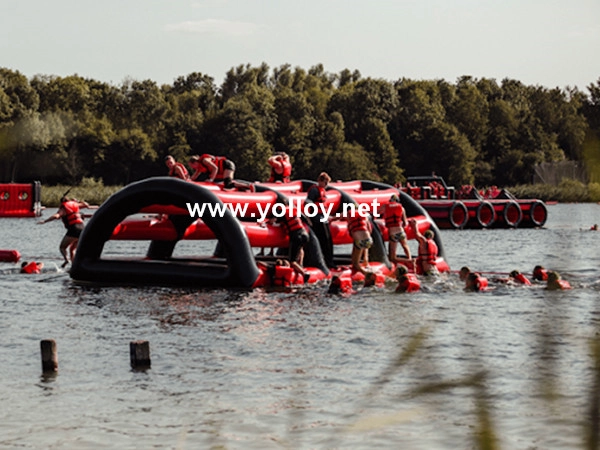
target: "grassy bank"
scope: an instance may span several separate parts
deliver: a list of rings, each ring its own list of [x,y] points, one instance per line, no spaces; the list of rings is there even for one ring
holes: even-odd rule
[[[68,196],[76,198],[87,202],[91,205],[100,205],[114,193],[120,190],[124,186],[106,186],[100,181],[90,178],[84,178],[81,183],[77,186],[55,185],[57,186],[42,186],[41,197],[42,205],[48,208],[57,207],[60,205],[60,199],[69,189]]]
[[[591,202],[595,203],[600,202],[600,183],[594,183],[584,184],[577,181],[565,179],[557,186],[543,184],[521,185],[506,188],[519,199],[535,198],[545,201],[556,201],[564,203],[578,202],[582,203]],[[106,186],[100,181],[90,178],[85,178],[80,185],[76,186],[59,185],[42,187],[42,204],[47,207],[59,207],[60,199],[69,188],[69,196],[82,200],[94,205],[100,205],[114,193],[120,190],[124,186]]]
[[[545,201],[557,201],[563,203],[595,203],[600,202],[600,183],[590,183],[586,184],[573,180],[565,179],[557,186],[543,184],[521,185],[507,188],[510,192],[518,198],[536,198]]]

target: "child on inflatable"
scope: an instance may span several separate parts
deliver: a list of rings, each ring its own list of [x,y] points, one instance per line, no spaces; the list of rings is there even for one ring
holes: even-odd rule
[[[409,222],[414,230],[416,238],[419,244],[418,249],[418,255],[416,261],[416,265],[417,273],[427,275],[434,275],[439,273],[436,264],[438,253],[438,249],[437,245],[434,241],[435,234],[432,230],[428,229],[422,234],[419,230],[415,219],[410,219]]]

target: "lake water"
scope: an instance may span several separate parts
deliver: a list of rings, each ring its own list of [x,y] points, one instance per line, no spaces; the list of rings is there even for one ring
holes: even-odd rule
[[[64,272],[35,275],[3,274],[0,279],[0,448],[67,449],[201,448],[256,449],[387,448],[428,449],[477,448],[476,435],[485,421],[502,449],[575,449],[584,448],[598,373],[590,345],[600,334],[600,232],[587,231],[592,224],[600,222],[600,205],[549,205],[549,217],[544,229],[453,230],[441,231],[447,258],[453,271],[465,264],[478,271],[507,273],[516,268],[529,274],[537,263],[556,270],[573,285],[572,291],[547,291],[540,285],[529,287],[499,286],[485,293],[465,293],[455,273],[424,284],[422,293],[393,294],[394,286],[365,289],[347,297],[327,296],[325,284],[284,292],[78,286]],[[36,219],[0,219],[0,248],[20,250],[23,260],[42,260],[50,269],[61,263],[57,248],[64,231],[59,221],[36,226]],[[41,339],[56,339],[60,372],[49,379],[41,375],[40,343]],[[133,372],[129,359],[129,342],[140,339],[150,341],[152,369]],[[128,243],[118,242],[111,250],[128,252]],[[0,262],[0,270],[16,266]]]

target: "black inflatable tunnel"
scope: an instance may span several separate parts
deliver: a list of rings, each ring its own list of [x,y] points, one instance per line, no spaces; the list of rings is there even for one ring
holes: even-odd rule
[[[81,235],[76,255],[70,273],[71,278],[78,281],[138,284],[198,286],[251,287],[260,275],[244,228],[227,208],[223,217],[204,216],[203,220],[213,232],[223,248],[227,261],[207,258],[195,260],[170,258],[177,241],[153,241],[146,259],[100,259],[105,243],[109,240],[114,229],[122,220],[150,205],[171,205],[187,209],[186,203],[209,203],[216,204],[221,202],[212,192],[194,183],[187,182],[171,177],[158,177],[144,180],[129,185],[109,198],[90,219]],[[186,215],[170,217],[179,235],[183,235],[187,227],[197,219]]]

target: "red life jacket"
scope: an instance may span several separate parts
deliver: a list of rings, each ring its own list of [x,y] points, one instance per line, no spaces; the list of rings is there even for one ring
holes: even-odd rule
[[[521,273],[518,273],[514,278],[516,281],[525,285],[531,285],[531,284],[530,280],[525,277],[526,276]]]
[[[77,224],[82,224],[83,222],[82,216],[81,216],[78,203],[74,201],[70,200],[61,204],[66,212],[66,215],[61,217],[66,227],[71,226]]]
[[[366,231],[370,232],[369,223],[366,218],[361,215],[357,213],[353,217],[349,218],[348,223],[348,230],[351,235],[356,231]]]
[[[283,225],[288,235],[289,235],[293,232],[304,228],[301,218],[296,216],[290,217],[290,208],[288,207],[285,211],[285,215],[279,218],[279,222]]]
[[[284,183],[285,182],[289,182],[291,177],[292,170],[292,166],[290,162],[286,160],[283,163],[283,172],[282,174]]]
[[[565,290],[566,289],[570,289],[572,288],[569,282],[565,280],[558,280],[558,282],[561,287],[561,289]]]
[[[572,289],[572,288],[569,282],[565,280],[561,279],[555,281],[555,286],[549,286],[549,289],[556,289],[565,290]]]
[[[431,239],[427,239],[427,247],[425,251],[421,250],[421,245],[419,245],[419,249],[418,260],[421,261],[425,261],[431,264],[433,264],[436,262],[438,253],[438,248],[435,242]]]
[[[281,181],[282,182],[287,183],[291,181],[292,166],[290,162],[284,159],[281,163],[283,167],[282,173],[278,173],[271,167],[271,173],[270,177],[268,181],[271,182]]]
[[[317,189],[319,194],[318,196],[314,201],[314,203],[322,203],[326,202],[326,189],[317,185],[313,185],[309,190],[309,192],[313,189]]]
[[[202,173],[203,172],[210,172],[210,168],[205,165],[203,161],[207,159],[211,160],[218,168],[217,173],[215,179],[219,178],[223,178],[224,170],[224,164],[227,159],[225,156],[216,156],[208,154],[204,154],[200,156],[199,162],[204,170],[200,169]]]
[[[478,276],[475,282],[475,290],[478,291],[482,291],[488,288],[488,279],[484,277]]]
[[[329,290],[330,293],[348,293],[352,292],[352,278],[348,276],[341,276],[339,277],[334,277],[331,282]]]
[[[391,202],[386,205],[385,210],[385,224],[387,228],[400,227],[402,223],[402,220],[404,209],[400,203],[395,202]]]
[[[295,278],[295,273],[294,269],[288,266],[275,266],[275,272],[273,278],[273,286],[279,286],[288,287],[292,285]]]
[[[41,274],[40,269],[36,262],[33,261],[28,263],[28,264],[21,268],[21,272],[23,273],[30,274]]]
[[[186,167],[181,163],[177,162],[175,162],[175,163],[171,168],[169,171],[169,176],[179,177],[175,174],[175,170],[177,167],[181,169],[181,173],[182,172],[184,177],[180,179],[182,179],[185,181],[189,181],[190,177]]]
[[[542,281],[547,281],[548,277],[547,270],[545,269],[536,269],[535,271],[534,269],[533,277],[535,280]]]
[[[402,276],[399,281],[395,292],[415,292],[419,291],[421,286],[420,282],[415,274],[410,273]]]

